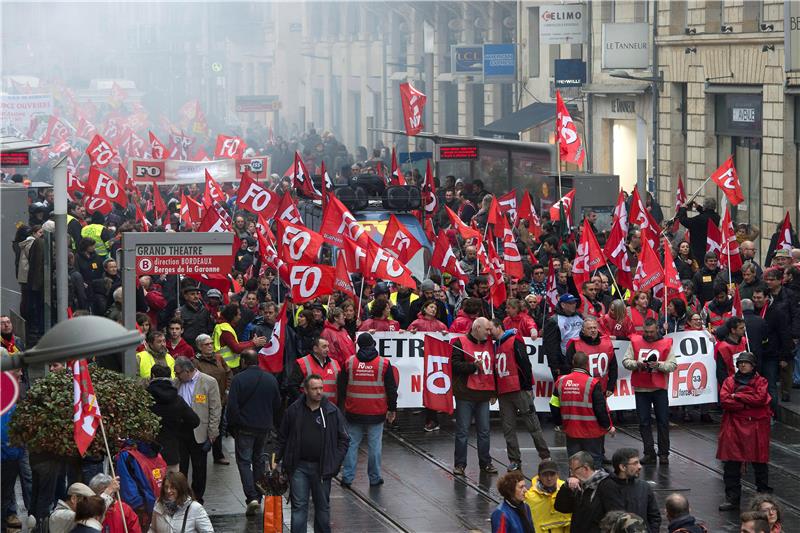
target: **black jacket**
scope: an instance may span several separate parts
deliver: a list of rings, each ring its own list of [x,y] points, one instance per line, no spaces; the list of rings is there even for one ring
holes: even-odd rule
[[[398,394],[397,389],[397,385],[390,360],[386,359],[387,367],[384,379],[384,385],[388,408],[388,411],[396,411]],[[382,423],[385,419],[385,413],[380,415],[366,415],[350,413],[345,412],[346,418],[349,422],[360,424],[373,424]],[[340,405],[344,406],[347,397],[348,373],[344,367],[339,374],[337,382],[338,390],[337,396],[339,399]],[[379,356],[375,346],[359,348],[356,354],[357,361],[368,362]]]
[[[349,446],[349,436],[346,430],[346,421],[342,412],[324,396],[320,407],[322,415],[323,429],[322,452],[319,463],[321,477],[325,480],[330,479],[338,473]],[[282,460],[283,468],[291,478],[299,460],[297,455],[300,450],[300,444],[303,438],[301,418],[308,409],[305,399],[305,395],[301,395],[297,400],[288,407],[281,424],[278,434],[278,446],[277,459]]]
[[[230,387],[227,406],[227,417],[229,429],[238,430],[244,430],[257,433],[265,433],[273,429],[274,421],[279,418],[281,403],[280,393],[278,383],[275,377],[257,366],[248,366],[233,378]]]
[[[201,334],[211,335],[213,331],[215,324],[208,310],[201,300],[197,309],[186,303],[179,308],[180,315],[183,322],[183,338],[191,347],[196,349],[195,342],[197,337]]]
[[[668,533],[707,533],[707,528],[697,523],[695,518],[690,515],[686,515],[673,519],[668,525]]]
[[[616,474],[612,474],[599,484],[596,497],[600,499],[605,510],[622,510],[636,514],[645,520],[651,533],[658,533],[661,522],[661,515],[652,489],[646,481],[637,478],[627,479],[620,479]]]
[[[608,378],[606,388],[607,391],[614,391],[618,377],[618,367],[616,360],[615,353],[607,354],[609,358],[608,373]],[[573,342],[570,342],[567,346],[566,356],[567,364],[572,368],[572,361],[576,350]],[[585,343],[595,346],[599,345],[602,337],[601,333],[594,339],[588,338],[581,332],[578,337]]]
[[[610,475],[604,470],[597,470],[589,480],[581,483],[582,490],[573,491],[567,483],[563,484],[557,493],[554,505],[555,510],[562,513],[572,513],[572,518],[570,529],[571,533],[599,533],[599,522],[610,509],[606,509],[601,498],[597,497],[596,492]]]
[[[146,389],[156,402],[149,409],[160,418],[160,430],[155,440],[162,446],[161,454],[167,464],[171,465],[179,463],[179,445],[181,440],[185,438],[194,437],[192,430],[200,424],[200,419],[194,411],[178,394],[177,390],[169,378],[152,380]]]
[[[704,264],[694,275],[692,279],[695,290],[695,294],[702,305],[714,298],[714,285],[717,275],[722,271],[718,268],[710,271]]]
[[[770,334],[768,344],[770,354],[765,356],[777,357],[781,360],[789,361],[793,358],[794,346],[792,340],[794,325],[794,315],[792,307],[793,297],[786,288],[782,288],[780,292],[775,296],[771,296],[771,300],[768,304],[767,310],[764,317],[769,324]]]
[[[690,231],[690,246],[692,255],[701,263],[706,253],[708,219],[711,219],[717,227],[720,222],[720,215],[712,210],[702,210],[696,216],[688,217],[686,208],[683,207],[678,210],[678,218],[681,224]]]

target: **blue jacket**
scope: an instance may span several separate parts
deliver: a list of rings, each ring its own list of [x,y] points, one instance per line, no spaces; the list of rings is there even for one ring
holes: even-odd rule
[[[2,444],[2,461],[10,461],[19,460],[22,458],[25,448],[12,446],[9,443],[8,426],[12,416],[16,409],[15,405],[0,418],[0,440]]]
[[[116,472],[120,479],[120,494],[123,501],[135,509],[145,507],[148,512],[152,512],[155,502],[159,495],[154,493],[152,484],[134,457],[127,450],[123,449],[115,456]],[[149,457],[158,453],[155,449],[151,449],[147,443],[136,441],[136,447],[141,453]]]
[[[275,377],[257,366],[246,367],[246,368],[234,376],[230,386],[227,407],[227,419],[229,428],[259,433],[265,433],[273,429],[274,421],[278,419],[281,403],[279,387]]]
[[[519,515],[516,511],[507,501],[503,501],[491,515],[491,519],[492,533],[524,533],[525,529]],[[526,517],[531,529],[533,529],[533,523],[530,509],[527,503],[523,502],[518,505],[522,506],[523,512]]]

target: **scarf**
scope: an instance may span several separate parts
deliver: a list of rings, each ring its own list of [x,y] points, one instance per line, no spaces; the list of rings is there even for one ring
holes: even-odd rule
[[[8,351],[9,355],[18,351],[15,344],[15,337],[13,333],[7,334],[9,335],[3,334],[0,335],[0,342],[4,348]]]

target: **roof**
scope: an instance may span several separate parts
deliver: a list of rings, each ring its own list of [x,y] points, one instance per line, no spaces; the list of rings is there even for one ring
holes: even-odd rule
[[[0,152],[6,152],[30,150],[49,146],[49,144],[36,142],[31,140],[13,136],[2,136],[0,139]]]
[[[547,122],[555,122],[556,114],[556,108],[555,103],[544,103],[536,102],[518,110],[480,128],[478,132],[481,136],[494,138],[516,140],[520,140],[520,134],[541,124]],[[576,109],[570,109],[570,113],[574,113]]]

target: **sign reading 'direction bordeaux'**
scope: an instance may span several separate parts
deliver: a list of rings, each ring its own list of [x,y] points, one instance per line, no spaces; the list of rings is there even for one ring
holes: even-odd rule
[[[714,354],[714,342],[707,333],[691,331],[667,335],[674,341],[673,347],[677,360],[677,370],[669,375],[668,394],[670,407],[717,402],[718,395]],[[377,332],[373,334],[377,344],[378,352],[399,369],[398,408],[421,408],[424,370],[424,333]],[[554,385],[551,372],[541,348],[541,340],[526,338],[525,342],[532,365],[535,382],[534,389],[534,405],[537,411],[547,412]],[[613,341],[616,363],[618,367],[618,378],[614,394],[607,399],[610,410],[635,410],[635,397],[630,381],[630,372],[622,366],[622,360],[630,344],[628,341]],[[606,368],[610,361],[610,354],[590,354],[590,372],[596,368]],[[429,334],[438,338],[448,339],[458,336],[450,334]],[[496,403],[491,409],[499,408]]]
[[[213,274],[228,274],[232,268],[233,258],[231,251],[231,243],[225,244],[216,243],[196,244],[165,244],[137,244],[134,248],[137,275],[188,274],[208,275]]]

